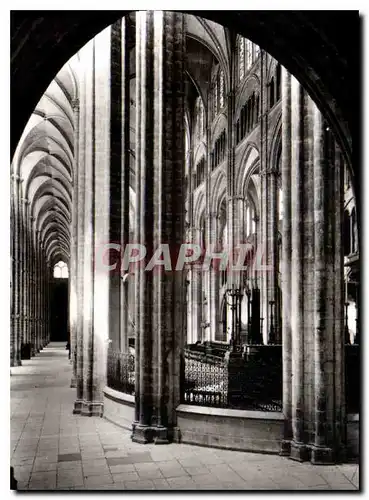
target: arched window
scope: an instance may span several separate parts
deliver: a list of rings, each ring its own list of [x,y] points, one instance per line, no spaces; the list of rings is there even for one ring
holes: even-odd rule
[[[219,76],[220,80],[219,85],[219,98],[220,108],[223,108],[224,104],[224,74],[223,70],[221,70]]]
[[[240,81],[244,78],[245,74],[245,52],[244,39],[241,37],[239,37],[238,42],[238,51],[239,81]]]
[[[219,91],[218,82],[218,78],[216,78],[214,84],[214,116],[217,114],[218,110],[218,97]]]
[[[245,49],[246,55],[246,70],[247,70],[252,66],[253,62],[253,45],[251,41],[250,40],[246,40],[246,51]]]
[[[198,135],[198,139],[202,139],[201,138],[204,132],[204,117],[205,119],[204,112],[204,106],[201,97],[199,97],[198,100],[197,110],[198,114],[198,131],[197,129]]]
[[[279,190],[279,220],[281,221],[283,218],[283,208],[284,210],[283,203],[283,192],[281,188]]]
[[[53,274],[54,278],[67,278],[69,277],[68,268],[67,264],[62,261],[59,261],[54,267]]]

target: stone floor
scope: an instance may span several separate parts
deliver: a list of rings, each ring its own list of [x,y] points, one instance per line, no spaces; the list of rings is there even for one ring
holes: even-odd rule
[[[338,466],[314,466],[309,463],[300,464],[282,457],[206,448],[181,444],[174,444],[161,446],[136,444],[131,441],[129,432],[118,427],[102,418],[72,415],[75,390],[70,388],[71,370],[64,344],[51,343],[36,358],[23,362],[23,366],[11,369],[11,461],[20,490],[174,490],[359,490],[359,466],[355,464],[346,464]]]

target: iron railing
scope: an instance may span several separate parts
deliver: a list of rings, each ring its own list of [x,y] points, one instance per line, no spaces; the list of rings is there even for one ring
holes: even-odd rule
[[[206,406],[227,407],[227,368],[222,359],[209,355],[205,355],[185,350],[184,357],[184,388],[182,398],[182,403]]]
[[[120,392],[133,395],[135,390],[135,356],[130,353],[124,353],[119,351],[115,351],[109,347],[107,358],[107,386]]]
[[[182,402],[188,404],[226,408],[266,411],[282,411],[282,369],[281,346],[258,346],[252,345],[252,352],[241,360],[236,369],[231,368],[222,356],[215,356],[204,351],[197,352],[189,349],[184,349],[184,381],[182,393]]]

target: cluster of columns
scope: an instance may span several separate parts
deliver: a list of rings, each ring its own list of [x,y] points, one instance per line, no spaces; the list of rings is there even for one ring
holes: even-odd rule
[[[184,239],[184,201],[183,194],[184,164],[184,75],[185,40],[184,16],[175,12],[136,12],[136,27],[134,35],[136,51],[135,71],[136,75],[136,127],[135,170],[136,218],[134,228],[129,228],[129,141],[130,103],[133,97],[129,95],[129,29],[124,19],[100,33],[80,51],[81,78],[79,102],[76,106],[77,135],[76,174],[74,181],[74,204],[72,222],[70,320],[75,383],[77,391],[74,412],[84,415],[102,415],[108,351],[109,347],[124,352],[127,348],[128,313],[126,291],[119,266],[107,266],[105,250],[107,242],[125,245],[134,229],[134,241],[145,246],[149,260],[154,250],[164,243],[177,251]],[[184,275],[181,271],[166,272],[162,269],[145,270],[138,265],[129,277],[136,298],[134,311],[136,374],[134,440],[138,442],[167,442],[177,438],[175,409],[180,401],[180,350],[183,343],[185,315],[180,313],[185,299]]]
[[[11,177],[11,257],[12,261],[11,290],[11,325],[10,348],[10,366],[21,366],[22,353],[33,356],[48,344],[50,336],[49,328],[50,320],[49,313],[50,291],[50,269],[41,235],[35,224],[35,220],[32,214],[32,207],[28,199],[23,196],[25,190],[23,180],[19,175],[13,173]]]
[[[282,69],[282,104],[283,108],[282,131],[282,187],[284,195],[282,291],[283,295],[283,409],[285,420],[285,434],[282,448],[284,453],[297,460],[311,459],[312,463],[332,463],[343,458],[345,445],[345,409],[343,309],[343,256],[342,233],[343,211],[343,166],[341,156],[329,130],[316,106],[295,78]]]

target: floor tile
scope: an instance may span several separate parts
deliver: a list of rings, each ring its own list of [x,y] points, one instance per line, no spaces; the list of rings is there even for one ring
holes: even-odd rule
[[[82,458],[80,453],[68,453],[64,454],[59,454],[58,457],[58,462],[70,462],[81,461]]]

